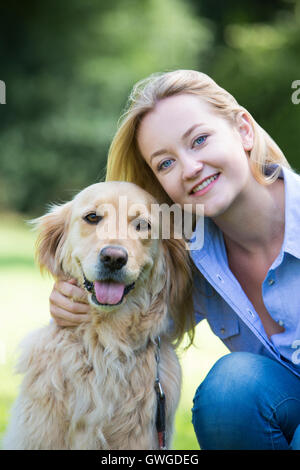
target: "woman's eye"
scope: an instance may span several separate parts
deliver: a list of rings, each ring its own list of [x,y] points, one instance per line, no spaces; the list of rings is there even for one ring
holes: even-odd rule
[[[172,161],[173,160],[168,159],[170,160],[166,160],[159,164],[158,167],[158,171],[168,168],[171,165]]]
[[[102,218],[103,217],[98,215],[94,212],[87,214],[84,218],[85,221],[91,224],[97,224]]]
[[[208,136],[206,135],[202,136],[201,136],[194,140],[193,144],[193,148],[196,144],[196,146],[199,145],[203,144],[206,140]]]

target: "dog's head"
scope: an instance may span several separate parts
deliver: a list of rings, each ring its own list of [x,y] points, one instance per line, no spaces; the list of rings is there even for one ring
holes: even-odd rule
[[[69,277],[76,278],[79,284],[87,290],[89,302],[99,311],[112,311],[120,308],[131,300],[136,301],[137,289],[144,288],[153,298],[164,289],[168,292],[167,298],[172,299],[176,309],[180,310],[188,300],[184,298],[191,284],[191,279],[188,264],[188,254],[177,240],[160,240],[160,222],[158,205],[153,197],[135,184],[124,182],[106,182],[92,185],[77,194],[73,200],[60,206],[55,206],[45,215],[35,221],[40,232],[37,244],[37,257],[41,268],[46,268],[55,277]]]

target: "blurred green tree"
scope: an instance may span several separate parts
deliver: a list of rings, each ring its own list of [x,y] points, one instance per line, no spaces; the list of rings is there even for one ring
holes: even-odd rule
[[[299,170],[300,162],[297,152],[298,131],[300,122],[300,106],[292,102],[292,83],[299,78],[300,18],[300,0],[273,0],[246,2],[231,0],[227,2],[190,0],[120,0],[95,2],[91,0],[42,1],[30,0],[23,4],[17,0],[11,0],[9,4],[0,5],[0,42],[1,78],[6,84],[6,104],[0,107],[1,118],[0,189],[0,208],[35,213],[42,212],[47,201],[68,200],[75,191],[104,177],[107,151],[128,94],[134,82],[153,72],[178,68],[194,68],[208,73],[222,86],[230,91],[253,115],[281,147],[294,168]]]
[[[46,202],[67,200],[78,190],[104,177],[107,151],[121,112],[133,83],[153,72],[177,68],[197,68],[203,52],[209,48],[212,38],[209,28],[193,12],[191,5],[181,0],[120,0],[95,2],[91,0],[43,0],[29,0],[25,3],[12,0],[0,6],[0,36],[1,78],[6,84],[6,106],[1,106],[0,205],[2,209],[12,209],[23,212],[39,213],[43,211]]]

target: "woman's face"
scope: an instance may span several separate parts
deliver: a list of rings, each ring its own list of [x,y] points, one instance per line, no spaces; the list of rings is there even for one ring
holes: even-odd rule
[[[213,111],[213,107],[196,95],[182,94],[166,98],[157,103],[156,107],[143,118],[138,131],[137,138],[138,144],[143,157],[152,170],[166,192],[174,202],[181,205],[192,204],[194,212],[197,204],[204,204],[204,215],[211,217],[215,217],[224,213],[237,198],[242,196],[243,190],[253,178],[249,166],[249,160],[246,151],[251,149],[253,144],[253,130],[247,119],[246,115],[240,116],[238,125],[234,127],[226,120]]]

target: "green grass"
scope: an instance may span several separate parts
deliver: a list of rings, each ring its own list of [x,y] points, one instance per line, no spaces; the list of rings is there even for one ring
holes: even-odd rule
[[[52,278],[42,278],[34,262],[34,244],[36,236],[19,216],[10,214],[0,214],[0,329],[0,449],[1,447],[1,438],[7,425],[11,406],[17,395],[21,377],[14,375],[13,371],[17,355],[17,347],[21,339],[30,331],[48,323],[50,318],[49,311],[49,296],[53,283]],[[183,383],[181,399],[176,418],[176,425],[173,446],[174,450],[193,450],[199,448],[193,429],[191,418],[192,401],[196,389],[216,360],[228,352],[220,340],[213,335],[206,322],[202,322],[196,329],[196,347],[192,346],[185,352],[178,350],[183,370]]]

